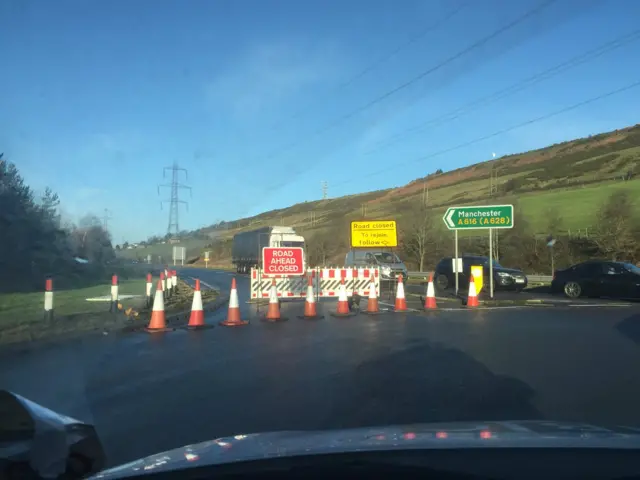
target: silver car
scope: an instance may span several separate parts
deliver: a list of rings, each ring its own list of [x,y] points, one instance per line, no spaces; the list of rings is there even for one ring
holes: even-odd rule
[[[350,251],[346,254],[345,263],[345,267],[353,268],[380,267],[381,279],[388,281],[394,280],[401,274],[405,282],[408,277],[408,273],[407,268],[402,261],[395,253],[378,249],[359,249]]]

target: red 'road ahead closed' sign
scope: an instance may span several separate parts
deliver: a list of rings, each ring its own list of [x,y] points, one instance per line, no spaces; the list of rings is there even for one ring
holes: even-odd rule
[[[303,248],[297,247],[263,247],[263,264],[264,274],[269,275],[283,275],[287,276],[304,275],[304,261]]]

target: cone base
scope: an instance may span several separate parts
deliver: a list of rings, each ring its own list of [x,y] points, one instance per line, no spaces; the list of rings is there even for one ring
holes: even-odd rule
[[[337,318],[345,318],[354,316],[358,315],[358,312],[340,313],[334,312],[329,314],[332,315],[330,316]]]
[[[219,321],[219,325],[224,326],[231,327],[248,325],[249,323],[248,321],[236,320],[238,321],[229,320],[225,320],[220,322]]]
[[[145,326],[144,331],[148,333],[161,333],[173,331],[176,329],[169,327],[154,328],[146,327]]]
[[[302,315],[297,317],[298,319],[313,320],[323,319],[325,315],[321,315],[309,316]]]
[[[368,311],[364,311],[361,313],[368,315],[373,315],[371,316],[380,315],[388,312],[378,311],[374,311],[370,312]]]
[[[273,323],[282,322],[280,321],[285,321],[289,320],[288,317],[270,318],[266,317],[268,316],[264,316],[259,319],[262,321]]]

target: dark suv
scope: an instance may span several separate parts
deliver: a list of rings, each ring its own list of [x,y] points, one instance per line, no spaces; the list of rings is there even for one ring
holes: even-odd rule
[[[520,291],[527,287],[528,280],[525,274],[520,270],[502,267],[496,260],[493,261],[494,283],[494,289],[499,290],[511,290]],[[458,273],[459,288],[465,290],[468,288],[471,266],[483,265],[484,279],[483,284],[488,286],[489,282],[489,257],[481,256],[462,256],[462,272]],[[434,282],[436,287],[442,290],[455,287],[455,274],[453,271],[453,261],[452,257],[446,257],[441,260],[436,267],[434,274]]]

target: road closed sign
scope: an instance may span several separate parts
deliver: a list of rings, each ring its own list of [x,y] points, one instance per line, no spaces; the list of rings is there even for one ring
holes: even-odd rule
[[[397,239],[396,222],[389,219],[389,221],[351,221],[351,244],[352,248],[398,247]]]
[[[304,257],[303,248],[297,247],[264,247],[262,256],[263,264],[263,270],[265,275],[299,276],[305,274]]]

